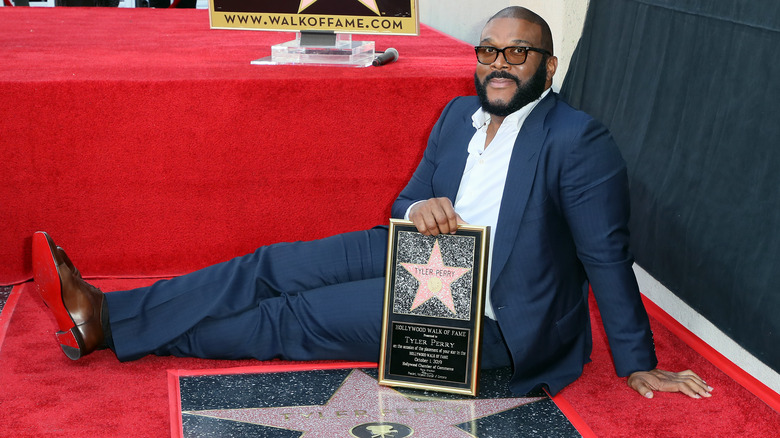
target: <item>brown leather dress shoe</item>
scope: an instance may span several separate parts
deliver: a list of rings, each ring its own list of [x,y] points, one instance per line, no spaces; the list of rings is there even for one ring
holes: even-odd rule
[[[65,354],[71,359],[75,360],[98,349],[106,348],[101,318],[104,295],[100,290],[85,282],[62,248],[56,246],[48,234],[44,232],[37,232],[33,236],[32,249],[33,275],[37,288],[46,305],[51,309],[58,326],[56,336]]]

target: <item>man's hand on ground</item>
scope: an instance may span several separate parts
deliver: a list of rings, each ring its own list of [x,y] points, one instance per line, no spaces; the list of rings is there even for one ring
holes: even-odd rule
[[[692,371],[688,370],[676,373],[658,369],[654,369],[650,371],[640,371],[632,373],[628,378],[628,385],[646,398],[653,398],[653,391],[674,392],[681,392],[693,398],[711,397],[712,388],[702,379]]]

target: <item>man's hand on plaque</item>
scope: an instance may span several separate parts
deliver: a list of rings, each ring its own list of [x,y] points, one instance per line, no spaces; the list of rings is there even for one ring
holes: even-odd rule
[[[424,235],[453,234],[457,231],[457,225],[466,223],[455,211],[449,198],[444,197],[432,198],[414,205],[409,213],[409,218],[414,224],[420,233]]]
[[[640,371],[632,373],[628,378],[628,385],[646,398],[653,398],[653,391],[672,392],[681,392],[693,398],[711,397],[712,388],[702,379],[692,371],[688,370],[680,372],[671,372],[658,369],[654,369],[650,371]]]

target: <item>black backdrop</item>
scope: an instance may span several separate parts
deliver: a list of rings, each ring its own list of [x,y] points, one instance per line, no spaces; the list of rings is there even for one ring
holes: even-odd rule
[[[611,130],[629,166],[632,207],[632,249],[640,266],[764,363],[780,372],[780,146],[780,0],[590,0],[585,26],[561,92],[572,104],[604,122]]]

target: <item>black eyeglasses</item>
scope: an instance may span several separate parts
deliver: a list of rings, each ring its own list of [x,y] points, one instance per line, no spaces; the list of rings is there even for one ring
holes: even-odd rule
[[[497,60],[499,54],[503,53],[506,62],[511,65],[521,65],[526,61],[528,51],[533,51],[548,55],[552,55],[549,51],[538,48],[523,46],[508,46],[501,49],[491,46],[475,46],[475,50],[478,62],[481,64],[487,65],[491,64]]]

